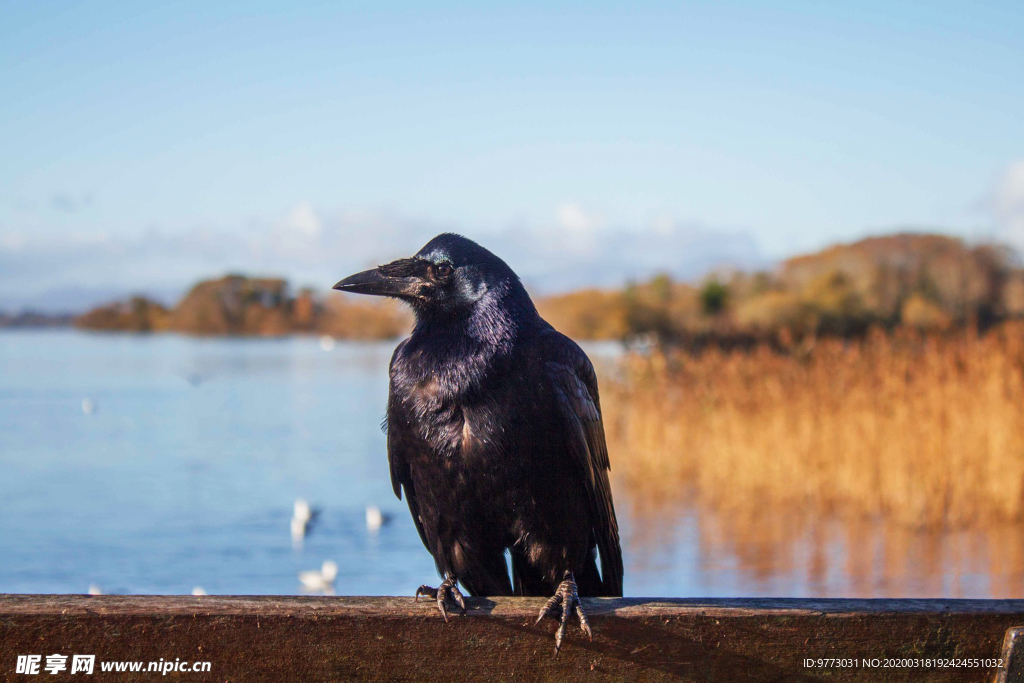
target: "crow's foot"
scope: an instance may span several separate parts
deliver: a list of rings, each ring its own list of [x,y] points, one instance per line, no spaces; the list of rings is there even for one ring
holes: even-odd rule
[[[558,619],[560,623],[555,635],[555,656],[559,652],[565,633],[566,627],[574,610],[580,624],[581,629],[592,642],[592,632],[578,595],[577,588],[573,575],[570,571],[566,571],[563,580],[552,597],[541,610],[535,625],[540,624],[546,615]],[[561,610],[557,609],[561,604]]]
[[[466,612],[464,598],[458,588],[456,579],[452,574],[448,576],[436,590],[428,585],[422,585],[417,589],[415,597],[416,602],[421,595],[436,599],[438,607],[447,623],[448,620],[448,606],[453,605],[457,606],[461,609],[461,613],[465,616]]]

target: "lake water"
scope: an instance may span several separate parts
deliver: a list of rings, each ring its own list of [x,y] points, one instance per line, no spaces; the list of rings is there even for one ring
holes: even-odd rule
[[[83,593],[93,583],[107,593],[187,594],[199,585],[212,594],[299,594],[297,573],[331,559],[338,563],[337,594],[411,594],[419,584],[437,582],[433,563],[417,536],[406,507],[391,491],[381,425],[387,390],[387,363],[395,343],[340,343],[325,351],[316,338],[254,339],[197,339],[166,335],[109,335],[64,331],[13,331],[0,333],[0,593]],[[852,528],[823,520],[793,519],[781,511],[765,511],[751,519],[727,518],[683,504],[655,503],[618,487],[615,492],[626,565],[625,593],[634,596],[884,596],[1019,597],[1024,579],[1023,536],[1019,528],[939,536],[890,531],[880,524]],[[293,501],[303,496],[322,512],[302,545],[293,544],[289,529]],[[366,528],[366,506],[377,505],[393,520],[375,532]],[[586,347],[597,362],[614,362],[615,346]]]

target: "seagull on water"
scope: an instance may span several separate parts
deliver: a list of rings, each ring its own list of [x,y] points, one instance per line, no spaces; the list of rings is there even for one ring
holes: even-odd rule
[[[294,542],[298,542],[302,541],[310,529],[313,522],[319,513],[319,510],[312,508],[305,499],[300,498],[295,501],[294,505],[293,516],[291,520],[291,534]]]
[[[391,515],[383,512],[378,506],[372,505],[367,505],[365,513],[366,523],[367,529],[371,532],[376,532],[384,525],[391,521]]]
[[[338,572],[338,566],[333,560],[325,560],[320,570],[310,570],[300,572],[298,576],[299,580],[302,584],[304,589],[312,591],[328,591],[332,589]]]

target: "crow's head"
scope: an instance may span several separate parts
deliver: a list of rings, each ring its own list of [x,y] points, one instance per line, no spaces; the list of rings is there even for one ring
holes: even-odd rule
[[[489,251],[470,240],[455,234],[445,233],[433,238],[413,257],[400,259],[373,269],[352,275],[338,282],[333,288],[345,292],[386,296],[400,299],[410,303],[419,315],[470,312],[482,301],[514,303],[529,299],[517,276],[506,263]]]

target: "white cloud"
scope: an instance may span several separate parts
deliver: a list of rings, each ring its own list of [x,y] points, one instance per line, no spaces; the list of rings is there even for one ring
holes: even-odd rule
[[[586,233],[591,232],[599,226],[600,222],[597,217],[585,211],[580,205],[573,202],[565,202],[558,206],[556,213],[557,218],[560,225],[567,230],[574,233]]]
[[[16,252],[21,250],[27,244],[27,238],[25,234],[18,232],[2,232],[0,235],[0,249],[7,251]]]
[[[670,235],[676,228],[676,221],[673,216],[666,214],[660,214],[655,217],[652,223],[652,227],[656,234],[663,235]]]
[[[997,183],[991,199],[991,210],[996,221],[1004,233],[1004,237],[1018,247],[1024,246],[1024,159],[1010,163]]]
[[[411,255],[439,232],[455,231],[474,239],[506,260],[533,291],[543,293],[585,286],[616,286],[631,278],[643,278],[664,270],[682,278],[695,278],[721,265],[760,266],[765,264],[755,243],[745,232],[713,230],[662,217],[651,225],[605,225],[577,205],[564,205],[548,222],[509,225],[505,228],[482,231],[379,211],[323,211],[305,202],[296,205],[285,218],[258,220],[234,230],[195,229],[170,232],[153,230],[130,238],[101,233],[79,234],[73,239],[42,236],[23,231],[0,230],[0,310],[30,306],[55,310],[79,309],[134,292],[155,294],[171,302],[197,280],[230,272],[287,277],[294,286],[311,286],[328,296],[330,286],[344,276],[398,257]]]
[[[295,205],[289,213],[285,221],[285,226],[308,237],[314,237],[320,234],[322,227],[322,222],[311,204],[306,200]]]

